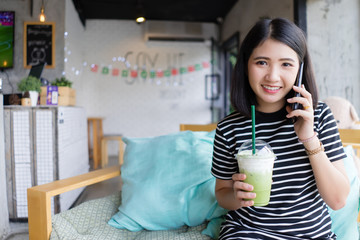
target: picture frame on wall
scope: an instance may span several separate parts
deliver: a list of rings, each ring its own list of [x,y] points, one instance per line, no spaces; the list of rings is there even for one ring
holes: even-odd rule
[[[44,23],[38,22],[24,22],[24,58],[23,60],[24,64],[24,68],[31,68],[31,66],[37,65],[41,63],[45,63],[45,68],[55,68],[55,22],[48,22]]]

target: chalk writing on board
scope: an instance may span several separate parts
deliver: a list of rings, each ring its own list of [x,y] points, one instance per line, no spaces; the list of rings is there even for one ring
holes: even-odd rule
[[[48,24],[30,23],[25,23],[25,55],[24,54],[25,67],[30,67],[30,66],[45,62],[47,67],[54,67],[54,24],[52,23]]]

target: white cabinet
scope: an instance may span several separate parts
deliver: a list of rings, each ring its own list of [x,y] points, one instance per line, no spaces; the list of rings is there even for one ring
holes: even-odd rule
[[[27,188],[65,178],[81,174],[89,171],[89,164],[87,130],[87,121],[85,109],[78,107],[38,107],[4,106],[4,113],[5,137],[5,151],[7,179],[7,189],[9,213],[10,219],[18,219],[27,218]],[[68,209],[78,197],[83,189],[79,189],[61,195],[52,199],[53,214]]]

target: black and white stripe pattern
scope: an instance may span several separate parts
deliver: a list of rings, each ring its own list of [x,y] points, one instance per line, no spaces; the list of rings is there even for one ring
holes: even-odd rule
[[[256,137],[269,143],[277,157],[274,164],[273,179],[270,202],[267,206],[242,208],[235,211],[229,211],[221,232],[220,239],[333,239],[337,237],[331,232],[331,220],[325,204],[318,191],[310,163],[303,145],[299,142],[291,121],[285,117],[287,113],[285,108],[275,113],[256,113]],[[238,113],[233,113],[221,121],[218,125],[215,135],[212,174],[218,179],[231,180],[232,175],[238,172],[238,167],[235,155],[243,142],[251,139],[251,119],[243,116]],[[346,157],[340,139],[335,120],[329,108],[325,103],[320,102],[314,113],[314,129],[318,134],[319,139],[323,144],[327,155],[331,161],[336,161]]]

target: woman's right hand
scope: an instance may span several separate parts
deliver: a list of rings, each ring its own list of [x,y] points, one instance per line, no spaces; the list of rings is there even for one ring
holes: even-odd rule
[[[235,199],[239,200],[240,202],[240,206],[243,207],[247,207],[252,206],[254,205],[254,201],[248,199],[253,199],[256,197],[256,193],[250,191],[253,191],[253,186],[244,182],[242,182],[246,179],[246,175],[241,173],[237,173],[232,176],[233,184],[233,190]],[[248,200],[243,200],[246,199]]]

